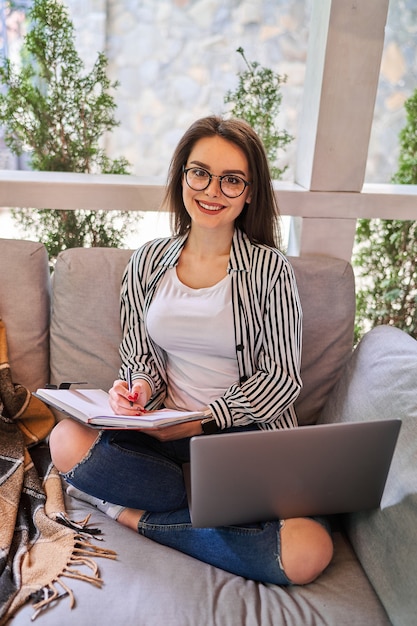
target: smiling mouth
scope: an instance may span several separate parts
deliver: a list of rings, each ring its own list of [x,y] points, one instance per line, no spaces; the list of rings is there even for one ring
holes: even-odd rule
[[[214,205],[208,204],[200,201],[196,201],[199,206],[199,207],[206,211],[214,212],[218,212],[226,208],[222,205],[217,205],[219,204]]]

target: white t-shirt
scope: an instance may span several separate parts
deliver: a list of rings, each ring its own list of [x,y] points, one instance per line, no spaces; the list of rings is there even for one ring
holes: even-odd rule
[[[188,410],[198,410],[223,395],[227,388],[239,379],[236,355],[230,275],[228,275],[215,285],[207,288],[193,289],[180,282],[175,267],[167,270],[149,308],[147,319],[147,329],[151,339],[167,353],[168,392],[164,403],[167,407]]]

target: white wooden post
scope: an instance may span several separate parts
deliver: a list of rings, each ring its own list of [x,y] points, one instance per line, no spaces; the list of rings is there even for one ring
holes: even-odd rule
[[[297,150],[296,183],[313,192],[349,192],[360,194],[363,185],[382,53],[389,0],[314,0],[302,111]],[[301,218],[291,234],[291,254],[315,253],[341,257],[350,261],[356,228],[356,220],[337,219],[337,214],[334,219]]]

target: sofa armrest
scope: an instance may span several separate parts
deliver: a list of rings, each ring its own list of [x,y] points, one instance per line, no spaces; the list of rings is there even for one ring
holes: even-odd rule
[[[364,336],[348,362],[341,378],[329,397],[320,419],[320,423],[356,421],[396,418],[402,419],[402,426],[391,466],[380,509],[346,515],[346,530],[356,553],[362,565],[394,625],[403,626],[415,624],[417,612],[417,596],[415,592],[417,576],[417,342],[399,329],[388,326],[382,326],[374,329]]]

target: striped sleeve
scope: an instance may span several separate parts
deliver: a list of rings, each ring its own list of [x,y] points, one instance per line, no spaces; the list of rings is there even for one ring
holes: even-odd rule
[[[145,319],[150,280],[155,264],[153,260],[158,258],[158,245],[162,248],[164,244],[164,239],[153,243],[152,248],[148,245],[136,251],[132,256],[125,270],[122,280],[120,306],[120,314],[122,333],[122,340],[120,346],[121,367],[119,373],[120,379],[125,379],[127,367],[131,367],[133,380],[140,378],[145,379],[151,387],[153,397],[158,396],[165,393],[165,382],[161,376],[161,369],[156,365],[155,354],[146,330]]]
[[[295,279],[291,265],[279,252],[255,246],[250,272],[241,272],[237,278],[236,297],[239,301],[235,318],[237,345],[241,350],[238,360],[241,377],[240,381],[228,389],[222,398],[210,405],[216,419],[221,427],[241,426],[253,423],[264,429],[289,428],[296,425],[296,416],[293,404],[300,392],[302,385],[300,374],[302,333],[302,313]]]

